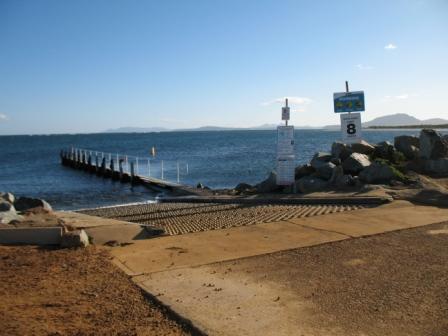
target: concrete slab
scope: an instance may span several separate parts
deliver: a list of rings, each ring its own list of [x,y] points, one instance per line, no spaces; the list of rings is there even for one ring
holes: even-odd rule
[[[94,227],[105,226],[118,225],[129,224],[129,222],[122,221],[108,218],[104,218],[78,213],[68,211],[60,212],[55,212],[56,216],[61,219],[65,222],[78,229],[84,229]]]
[[[112,250],[113,256],[129,270],[136,274],[157,272],[169,269],[175,269],[184,267],[201,265],[220,261],[274,252],[279,250],[314,245],[349,238],[347,235],[306,228],[287,222],[275,222],[221,230],[210,231],[176,236],[162,237],[144,241],[134,241],[134,244]]]
[[[133,243],[138,240],[154,238],[154,234],[152,234],[150,229],[145,229],[145,228],[135,224],[117,224],[108,226],[104,225],[96,227],[90,227],[85,229],[85,230],[89,237],[92,237],[92,244],[102,245],[110,241],[115,241],[121,244],[126,244]]]
[[[38,245],[59,245],[61,240],[62,232],[62,227],[41,227],[37,228],[0,228],[0,244],[11,245],[17,244]]]

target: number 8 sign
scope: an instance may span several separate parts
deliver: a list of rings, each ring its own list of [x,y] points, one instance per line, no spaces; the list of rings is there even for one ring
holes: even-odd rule
[[[362,132],[361,117],[360,113],[349,113],[340,115],[341,123],[342,141],[346,143],[354,143],[362,141]]]

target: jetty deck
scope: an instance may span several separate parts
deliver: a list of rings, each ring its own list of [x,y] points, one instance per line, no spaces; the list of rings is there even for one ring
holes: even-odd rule
[[[179,183],[179,166],[177,174],[177,182],[167,180],[163,178],[163,161],[161,161],[161,178],[141,174],[141,169],[139,169],[139,162],[143,158],[134,157],[126,155],[114,154],[74,148],[68,150],[61,150],[60,155],[62,165],[71,168],[88,172],[97,176],[135,185],[141,185],[157,191],[168,191],[175,195],[204,195],[208,194],[206,189],[201,189],[195,188]],[[143,159],[144,163],[149,165],[146,171],[150,172],[150,159]]]

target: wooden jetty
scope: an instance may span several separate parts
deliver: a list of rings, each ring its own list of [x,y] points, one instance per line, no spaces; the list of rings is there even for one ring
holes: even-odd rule
[[[60,150],[61,165],[94,174],[100,177],[107,178],[125,183],[130,183],[134,185],[143,185],[153,190],[162,191],[168,191],[176,195],[196,195],[202,192],[197,189],[177,183],[149,176],[144,176],[138,173],[138,169],[139,159],[128,162],[128,156],[107,154],[107,153],[72,148],[71,150]],[[162,163],[162,178],[163,176],[163,161]]]

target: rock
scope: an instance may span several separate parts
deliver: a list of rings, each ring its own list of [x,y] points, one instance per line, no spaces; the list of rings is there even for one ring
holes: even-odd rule
[[[4,192],[0,193],[0,201],[3,200],[9,203],[13,204],[15,200],[15,198],[13,194],[11,193],[2,193]]]
[[[375,147],[363,140],[360,142],[351,144],[350,148],[352,152],[357,153],[369,155],[373,153],[375,149]]]
[[[425,160],[423,164],[424,166],[424,171],[427,173],[445,177],[448,176],[448,158],[439,158],[441,159],[431,160]]]
[[[279,190],[279,187],[276,182],[277,176],[276,172],[272,171],[267,179],[257,185],[256,186],[257,192],[264,193],[271,192]]]
[[[314,168],[315,168],[317,177],[320,177],[326,180],[329,180],[331,177],[336,166],[336,165],[330,162],[321,162],[317,163],[316,161]]]
[[[394,138],[394,145],[397,150],[405,155],[406,158],[410,160],[416,159],[419,155],[419,152],[420,142],[419,138],[414,136],[402,135],[403,136],[398,136]]]
[[[204,189],[204,185],[203,184],[199,182],[196,186],[197,189]]]
[[[295,179],[297,180],[301,178],[302,177],[310,175],[314,173],[315,171],[315,169],[309,164],[304,164],[306,165],[297,166],[295,169]]]
[[[342,164],[342,160],[339,158],[333,158],[329,161],[332,163],[337,166],[340,166]]]
[[[395,178],[395,174],[392,168],[388,165],[384,163],[377,162],[373,162],[370,166],[361,171],[359,175],[360,180],[372,184],[385,183],[383,184],[389,183]]]
[[[65,248],[69,248],[86,247],[89,245],[89,239],[85,231],[83,230],[73,230],[75,231],[70,231],[63,234],[61,238],[61,244],[60,242],[61,247]]]
[[[345,144],[341,142],[335,142],[332,144],[331,153],[332,157],[337,159],[341,159],[343,161],[349,157],[352,153],[352,150]]]
[[[315,167],[314,166],[315,163],[325,162],[329,162],[330,161],[332,157],[331,153],[323,152],[318,152],[316,153],[315,153],[311,161],[310,162],[311,166]]]
[[[8,203],[4,202],[12,207],[7,211],[1,211],[0,214],[0,223],[3,224],[8,224],[16,222],[19,222],[23,220],[23,216],[17,214],[17,213],[13,206]]]
[[[331,177],[328,183],[338,188],[342,188],[343,189],[350,186],[354,186],[356,184],[355,181],[351,175],[345,174],[344,173],[342,166],[336,166]]]
[[[344,161],[342,166],[345,173],[355,174],[355,175],[367,167],[371,165],[371,163],[367,155],[358,153],[353,153]]]
[[[234,188],[237,192],[241,193],[242,192],[253,190],[254,187],[249,184],[245,183],[240,183]]]
[[[12,209],[15,213],[15,209],[14,206],[10,203],[6,201],[0,200],[0,212],[8,212]]]
[[[42,207],[44,209],[48,211],[52,211],[51,207],[45,200],[33,198],[23,197],[19,197],[16,201],[15,199],[14,205],[17,211],[26,211],[26,210],[38,207]]]
[[[328,180],[329,184],[334,185],[337,180],[344,175],[344,172],[342,167],[340,166],[336,166],[333,170],[330,180],[329,181]]]
[[[378,143],[375,148],[373,155],[375,158],[379,158],[387,160],[392,162],[396,162],[396,150],[394,146],[389,142],[388,141],[384,141],[379,143]]]
[[[322,191],[328,186],[328,182],[322,179],[315,177],[309,176],[305,176],[296,181],[296,190],[297,190],[303,193],[306,193]]]
[[[420,133],[420,150],[419,154],[420,158],[425,159],[438,159],[448,157],[448,140],[444,137],[442,137],[439,133],[434,130],[430,129],[423,129]]]
[[[332,154],[323,152],[317,152],[313,157],[313,158],[310,163],[311,165],[316,171],[317,176],[328,180],[331,176],[333,170],[335,166],[333,163],[329,162],[332,158]]]

